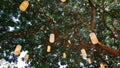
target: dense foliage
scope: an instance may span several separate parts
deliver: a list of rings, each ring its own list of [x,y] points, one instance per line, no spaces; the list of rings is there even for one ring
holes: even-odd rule
[[[95,68],[99,68],[101,62],[102,63],[108,68],[118,68],[120,65],[120,51],[119,53],[120,47],[120,5],[119,1],[115,0],[67,0],[64,3],[59,0],[28,0],[29,2],[29,6],[26,11],[22,12],[21,10],[20,12],[19,6],[23,0],[1,0],[0,3],[0,59],[3,58],[10,62],[16,62],[17,57],[13,55],[13,52],[17,44],[23,45],[22,46],[22,51],[26,51],[27,50],[30,57],[28,62],[30,62],[30,66],[37,68],[58,68],[59,66],[59,62],[63,65],[67,65],[67,68],[84,68],[82,67],[90,68],[88,67]],[[91,1],[94,6],[95,11],[94,16],[94,32],[96,33],[97,37],[101,43],[101,44],[92,45],[89,35],[91,31],[91,24],[90,26],[91,21],[90,21],[92,17],[91,16],[92,12],[90,3]],[[92,64],[88,64],[86,60],[82,58],[80,50],[83,48],[86,49],[87,55],[87,57],[91,58]],[[49,35],[52,33],[56,34],[55,35],[55,42],[50,44],[49,39]],[[50,53],[49,54],[46,50],[48,45],[50,45],[52,49]],[[67,56],[66,60],[62,58],[62,53],[66,52]],[[71,40],[71,44],[68,43],[67,40]],[[12,58],[8,57],[12,56]]]

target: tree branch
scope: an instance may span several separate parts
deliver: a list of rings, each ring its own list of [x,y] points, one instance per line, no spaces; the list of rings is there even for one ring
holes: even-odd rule
[[[92,0],[88,0],[89,2],[90,8],[91,6],[91,12],[92,10],[91,14],[91,18],[90,23],[91,27],[91,31],[94,32],[94,24],[95,12],[95,8]]]
[[[96,47],[99,49],[104,50],[116,56],[120,56],[120,51],[113,48],[107,46],[99,42],[100,43],[96,44]]]

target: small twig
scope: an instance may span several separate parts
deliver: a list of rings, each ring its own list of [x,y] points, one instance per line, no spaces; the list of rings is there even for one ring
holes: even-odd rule
[[[77,16],[80,22],[84,25],[89,29],[90,29],[90,25],[85,22],[81,17],[79,12],[77,12]]]
[[[108,62],[106,62],[108,61],[104,59],[100,54],[99,52],[96,56],[102,60],[103,62],[107,64],[109,68],[112,68]]]

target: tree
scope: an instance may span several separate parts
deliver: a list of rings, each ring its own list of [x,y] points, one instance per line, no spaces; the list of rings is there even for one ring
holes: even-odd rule
[[[22,49],[23,51],[27,50],[29,55],[30,55],[29,61],[31,66],[37,68],[41,67],[44,68],[50,68],[48,67],[58,68],[59,66],[59,62],[63,65],[67,65],[67,68],[78,68],[82,67],[83,68],[83,66],[89,68],[98,68],[100,65],[100,63],[103,63],[105,67],[112,68],[116,68],[120,66],[120,46],[119,48],[120,42],[120,29],[119,31],[120,25],[120,11],[119,13],[120,6],[119,1],[115,0],[67,0],[64,2],[59,1],[61,0],[29,0],[29,5],[26,11],[21,11],[19,8],[20,4],[24,1],[20,0],[3,0],[1,1],[0,2],[0,58],[5,58],[7,61],[12,62],[16,61],[16,56],[13,55],[13,52],[17,44],[18,44],[22,45]],[[95,33],[99,41],[99,43],[93,45],[89,36],[91,32]],[[80,50],[85,49],[87,53],[87,58],[91,58],[92,63],[88,64],[86,60],[82,58]],[[54,44],[49,42],[49,37],[51,33],[55,34],[55,40]],[[46,50],[48,45],[50,45],[52,49],[50,53],[49,54]],[[64,51],[67,55],[66,59],[62,58],[62,54]],[[8,57],[12,55],[13,59]],[[70,44],[68,41],[69,39],[71,42]],[[13,30],[10,29],[12,28]]]

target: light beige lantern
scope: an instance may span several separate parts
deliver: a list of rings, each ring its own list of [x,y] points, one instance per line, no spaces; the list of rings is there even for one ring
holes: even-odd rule
[[[24,1],[20,4],[19,9],[22,11],[26,11],[27,7],[28,9],[29,4],[30,3],[26,0]]]
[[[71,44],[71,42],[72,41],[68,40],[68,43]]]
[[[86,58],[87,57],[86,50],[85,49],[81,49],[81,53],[83,58]]]
[[[47,52],[50,52],[51,50],[51,46],[49,44],[47,47]]]
[[[91,64],[92,63],[90,58],[87,58],[88,63]]]
[[[61,0],[61,2],[66,2],[66,0]]]
[[[29,57],[28,53],[26,56],[25,54],[24,60],[27,62],[29,58]]]
[[[55,39],[55,34],[50,34],[49,41],[50,43],[54,43]]]
[[[17,45],[14,51],[14,55],[18,56],[20,53],[22,46],[21,45]]]
[[[93,44],[97,44],[98,42],[98,40],[94,32],[91,32],[93,33],[89,33],[91,34],[89,35],[91,40]]]
[[[100,63],[100,67],[98,68],[105,68],[103,64],[104,63]]]
[[[63,52],[63,58],[66,58],[67,56],[65,52]]]

